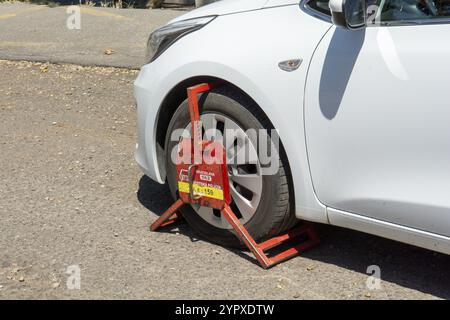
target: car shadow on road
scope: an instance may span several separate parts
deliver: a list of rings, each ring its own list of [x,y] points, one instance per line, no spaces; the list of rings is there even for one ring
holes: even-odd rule
[[[450,256],[383,238],[355,231],[328,225],[315,225],[322,242],[320,246],[304,254],[304,256],[310,259],[339,266],[356,272],[366,274],[368,267],[374,265],[379,266],[381,271],[381,278],[383,282],[388,282],[445,299],[450,299],[450,279],[449,275],[450,265]]]
[[[376,265],[380,267],[382,281],[389,282],[435,296],[446,299],[450,299],[450,256],[423,249],[363,233],[332,226],[322,225],[315,225],[322,242],[319,246],[304,253],[305,258],[331,264],[356,272],[365,274],[369,266]],[[161,215],[173,202],[168,186],[159,184],[144,176],[139,181],[138,199],[143,206],[157,215]],[[182,223],[173,228],[169,228],[161,231],[171,233],[178,232],[193,241],[199,241],[199,238],[188,225]],[[255,264],[256,260],[245,252],[233,249],[228,250]]]

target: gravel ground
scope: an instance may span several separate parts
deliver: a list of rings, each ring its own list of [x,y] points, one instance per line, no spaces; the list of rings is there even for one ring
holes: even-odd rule
[[[199,298],[226,299],[392,299],[429,299],[450,297],[450,257],[391,241],[355,232],[327,226],[317,227],[323,243],[306,254],[267,271],[260,269],[249,259],[248,254],[219,247],[198,239],[185,224],[174,232],[150,233],[147,226],[171,203],[167,188],[154,183],[140,173],[133,159],[135,140],[135,111],[131,85],[138,71],[122,69],[0,61],[0,166],[0,195],[0,299],[94,298],[195,299]],[[380,290],[368,290],[366,269],[370,265],[380,265],[382,281]],[[78,265],[81,271],[81,288],[70,290],[67,286],[67,267]]]

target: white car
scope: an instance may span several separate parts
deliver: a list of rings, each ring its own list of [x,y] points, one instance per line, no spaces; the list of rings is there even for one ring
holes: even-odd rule
[[[187,13],[152,33],[148,43],[149,63],[143,66],[135,83],[139,132],[136,159],[145,174],[161,184],[167,182],[175,195],[177,178],[170,154],[178,142],[170,138],[174,130],[189,127],[186,89],[194,84],[221,81],[223,85],[200,97],[204,129],[236,129],[248,144],[250,153],[257,154],[255,140],[247,135],[247,129],[277,129],[280,138],[279,169],[272,175],[262,175],[260,161],[251,161],[231,167],[229,171],[233,206],[242,221],[258,241],[289,229],[299,219],[349,228],[450,254],[450,100],[449,96],[450,54],[450,2],[446,0],[367,0],[274,0],[224,0]],[[212,241],[225,245],[239,245],[229,224],[213,209],[187,207],[182,214],[199,234]]]

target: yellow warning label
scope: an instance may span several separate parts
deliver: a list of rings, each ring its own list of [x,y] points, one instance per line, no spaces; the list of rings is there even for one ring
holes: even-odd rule
[[[224,200],[223,190],[216,188],[209,187],[205,186],[201,186],[197,184],[193,184],[194,193],[197,194],[210,198],[220,200]],[[180,182],[179,180],[178,185],[179,192],[185,193],[189,193],[189,183],[185,182]]]

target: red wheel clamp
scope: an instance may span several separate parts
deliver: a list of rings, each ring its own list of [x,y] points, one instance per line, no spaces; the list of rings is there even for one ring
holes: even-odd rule
[[[202,140],[202,131],[198,103],[198,94],[209,91],[215,86],[211,84],[202,84],[188,88],[188,102],[192,128],[192,139],[182,138],[178,146],[178,154],[176,166],[177,170],[179,199],[150,226],[151,232],[179,221],[180,217],[177,212],[183,205],[194,204],[219,210],[234,229],[239,239],[243,241],[248,248],[255,256],[261,266],[265,269],[298,255],[303,251],[319,243],[319,239],[311,225],[306,223],[282,235],[277,236],[259,244],[255,241],[230,208],[231,199],[225,149],[221,143],[214,141],[208,141]],[[307,239],[290,247],[270,258],[266,252],[283,244],[291,244],[293,239]]]

